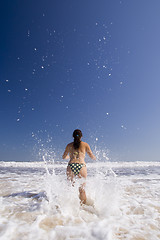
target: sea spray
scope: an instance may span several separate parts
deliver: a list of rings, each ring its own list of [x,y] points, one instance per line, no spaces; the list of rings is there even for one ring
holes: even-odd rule
[[[81,206],[79,196],[79,187],[84,183],[84,179],[76,178],[74,184],[67,180],[66,170],[61,171],[57,170],[55,161],[57,153],[49,146],[47,141],[47,146],[41,139],[38,144],[39,146],[39,157],[43,160],[46,173],[44,175],[44,183],[43,183],[46,196],[42,201],[40,209],[41,214],[37,217],[36,221],[40,228],[46,231],[52,231],[51,236],[55,239],[80,239],[80,237],[83,239],[111,239],[112,234],[112,230],[105,226],[105,230],[101,231],[98,221],[105,221],[103,225],[106,225],[106,218],[108,218],[115,213],[117,205],[117,197],[118,193],[116,190],[116,175],[110,166],[106,169],[99,167],[99,163],[105,162],[109,161],[107,149],[101,150],[96,148],[96,153],[97,161],[92,163],[94,171],[89,172],[86,182],[86,187],[85,187],[87,198],[87,204]],[[65,168],[68,166],[65,162]],[[88,226],[86,229],[86,222]],[[62,162],[59,167],[62,166]],[[84,232],[85,227],[86,231]]]
[[[101,217],[103,216],[105,217],[117,211],[119,194],[116,176],[112,169],[110,168],[107,169],[101,168],[96,167],[99,164],[97,163],[96,162],[95,166],[96,171],[94,176],[90,177],[87,179],[86,192],[91,202],[92,200],[95,209]]]
[[[31,240],[35,238],[38,240],[44,239],[65,240],[73,239],[94,240],[107,239],[105,240],[141,239],[160,240],[160,234],[159,230],[160,222],[160,184],[159,180],[160,170],[160,163],[150,162],[135,162],[129,163],[123,162],[119,163],[107,162],[95,162],[87,164],[88,174],[86,185],[86,190],[87,198],[90,200],[88,205],[81,206],[79,201],[78,180],[74,186],[67,180],[65,172],[67,163],[52,164],[47,162],[49,175],[45,169],[46,167],[44,162],[0,162],[0,175],[1,179],[0,184],[1,193],[0,194],[1,205],[0,212],[0,239],[5,240],[24,239]],[[17,194],[23,192],[36,193],[39,197],[34,198],[26,194]],[[116,173],[116,177],[110,175],[110,168]],[[45,191],[47,198],[41,193]],[[4,198],[5,194],[10,196]],[[54,172],[52,170],[54,165]]]
[[[82,183],[86,180],[77,178],[75,182],[73,187],[71,182],[67,181],[66,174],[62,176],[62,175],[55,174],[54,163],[54,157],[51,158],[52,154],[47,150],[45,153],[45,149],[41,150],[43,154],[42,158],[44,162],[46,171],[45,188],[46,193],[49,203],[48,207],[55,211],[63,212],[63,214],[76,216],[79,214],[80,208],[79,192],[78,190]],[[116,187],[116,175],[110,166],[107,170],[98,166],[99,161],[93,164],[96,170],[91,178],[87,178],[86,183],[87,205],[91,205],[91,206],[96,208],[99,214],[107,215],[114,210],[114,206],[116,201],[117,201],[117,197],[118,193]],[[100,157],[108,161],[107,153],[104,151],[96,150],[96,156]],[[52,166],[50,164],[52,158]]]
[[[78,191],[79,183],[76,181],[73,188],[73,184],[69,181],[67,181],[66,173],[64,176],[55,174],[54,163],[54,158],[52,167],[47,168],[47,163],[46,158],[47,160],[47,154],[43,155],[43,159],[45,163],[46,172],[45,185],[45,189],[48,200],[48,212],[52,214],[53,212],[57,214],[61,214],[61,218],[62,216],[69,217],[74,216],[78,214],[77,212],[80,206],[80,203]]]

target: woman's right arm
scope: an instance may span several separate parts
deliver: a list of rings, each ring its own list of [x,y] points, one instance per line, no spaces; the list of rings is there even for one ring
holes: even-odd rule
[[[93,159],[94,160],[96,160],[96,157],[92,152],[89,145],[86,143],[86,151],[89,157]]]

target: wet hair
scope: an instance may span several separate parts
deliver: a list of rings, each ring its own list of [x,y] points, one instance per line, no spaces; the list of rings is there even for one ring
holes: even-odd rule
[[[78,149],[80,145],[82,134],[81,130],[77,129],[75,131],[74,129],[73,135],[74,141],[73,145],[75,149]]]

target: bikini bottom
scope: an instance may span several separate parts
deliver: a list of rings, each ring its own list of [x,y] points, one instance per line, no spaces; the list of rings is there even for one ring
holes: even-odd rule
[[[75,163],[71,163],[67,165],[70,166],[71,169],[75,176],[79,174],[80,171],[83,166],[87,166],[85,164]]]

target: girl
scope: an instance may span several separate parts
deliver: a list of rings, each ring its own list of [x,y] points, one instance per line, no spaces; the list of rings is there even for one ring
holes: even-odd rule
[[[93,154],[91,150],[89,145],[86,143],[81,141],[82,135],[82,134],[81,130],[77,129],[73,131],[73,134],[74,142],[72,142],[67,145],[62,158],[64,159],[68,159],[70,158],[67,168],[67,178],[73,182],[75,177],[77,176],[80,178],[85,178],[86,180],[87,175],[87,171],[86,164],[84,160],[85,156],[85,153],[87,153],[91,159],[96,160],[96,158]],[[85,183],[81,185],[79,189],[80,197],[79,195],[81,203],[86,203],[86,194],[84,189],[85,185]]]

